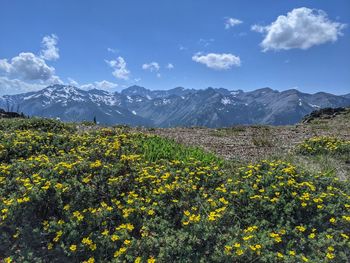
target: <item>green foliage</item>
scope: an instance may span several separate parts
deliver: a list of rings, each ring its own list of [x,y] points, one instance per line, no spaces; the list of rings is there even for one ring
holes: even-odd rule
[[[151,162],[161,160],[169,160],[167,161],[176,160],[180,160],[184,162],[195,160],[202,162],[204,164],[221,163],[220,159],[214,154],[205,152],[201,149],[197,147],[187,147],[176,142],[171,140],[166,139],[156,136],[150,136],[146,137],[140,134],[135,141],[136,147],[141,155],[142,154],[145,159]]]
[[[302,154],[308,155],[329,154],[339,154],[350,153],[350,141],[343,140],[333,137],[328,137],[325,136],[321,137],[314,137],[306,140],[297,147],[298,152]]]
[[[78,124],[89,127],[96,126],[96,123],[92,121],[82,121],[82,122]]]
[[[222,160],[197,148],[188,148],[168,140],[139,133],[131,133],[126,129],[104,129],[88,132],[72,132],[63,128],[60,133],[39,131],[33,128],[17,130],[19,126],[9,122],[7,130],[0,133],[0,259],[16,262],[236,262],[323,262],[332,261],[345,263],[350,256],[349,230],[350,226],[350,191],[348,182],[342,182],[327,174],[311,174],[283,161],[262,161],[258,164],[238,168],[234,166],[229,170],[225,169]]]
[[[14,118],[16,119],[0,119],[0,130],[5,131],[24,130],[34,130],[38,131],[58,133],[62,131],[75,131],[75,129],[74,125],[72,125],[66,124],[60,121],[51,119],[36,118],[24,119],[18,119]]]

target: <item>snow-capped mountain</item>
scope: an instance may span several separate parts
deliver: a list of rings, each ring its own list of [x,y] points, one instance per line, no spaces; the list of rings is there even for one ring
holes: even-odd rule
[[[181,126],[194,126],[223,127],[238,124],[271,124],[276,125],[293,124],[301,120],[303,116],[316,109],[327,107],[350,106],[350,99],[348,95],[338,96],[327,93],[306,94],[293,89],[281,92],[267,88],[260,89],[250,92],[244,92],[240,90],[232,91],[221,88],[217,89],[211,88],[200,90],[187,89],[180,87],[168,90],[150,90],[136,85],[115,93],[95,89],[87,91],[71,86],[61,85],[53,85],[39,91],[15,95],[7,95],[0,97],[0,108],[9,109],[25,113],[26,115],[59,118],[64,121],[74,121],[91,120],[95,117],[102,124],[122,124],[164,127]]]
[[[40,91],[8,96],[0,97],[0,107],[5,108],[10,106],[14,110],[20,111],[30,116],[38,116],[54,118],[59,118],[64,121],[74,121],[91,120],[95,117],[99,122],[107,124],[116,124],[120,123],[132,125],[150,125],[151,123],[147,120],[135,115],[124,107],[122,105],[125,97],[117,93],[111,93],[101,90],[95,90],[85,91],[72,86],[58,85],[52,85]]]

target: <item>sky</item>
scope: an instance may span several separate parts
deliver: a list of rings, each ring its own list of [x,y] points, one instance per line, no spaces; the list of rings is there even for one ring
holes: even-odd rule
[[[304,92],[313,93],[321,91],[337,94],[350,93],[350,0],[316,0],[312,1],[288,0],[241,0],[130,0],[126,1],[116,0],[75,0],[0,0],[0,95],[21,93],[40,89],[55,83],[73,85],[87,90],[94,88],[117,91],[136,84],[151,89],[169,89],[180,86],[187,88],[202,89],[209,87],[248,91],[266,87],[282,90],[294,88]]]

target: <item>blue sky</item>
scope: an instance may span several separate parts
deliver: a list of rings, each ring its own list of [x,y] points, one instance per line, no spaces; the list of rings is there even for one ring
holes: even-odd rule
[[[10,94],[38,89],[53,83],[70,83],[86,89],[97,87],[109,90],[119,90],[135,84],[152,89],[168,89],[178,86],[189,88],[223,87],[229,89],[242,89],[246,91],[268,86],[274,89],[282,90],[293,88],[312,93],[322,91],[340,94],[350,93],[350,0],[318,1],[282,1],[278,0],[244,1],[221,0],[221,1],[170,0],[84,1],[61,0],[57,1],[35,1],[1,0],[0,5],[0,94]]]

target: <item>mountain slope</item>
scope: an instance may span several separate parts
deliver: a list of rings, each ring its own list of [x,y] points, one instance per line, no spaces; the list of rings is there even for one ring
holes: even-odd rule
[[[95,116],[101,124],[121,124],[164,127],[188,126],[224,127],[239,124],[264,124],[281,125],[298,123],[302,117],[316,109],[327,107],[342,107],[350,105],[350,99],[348,95],[340,96],[322,92],[314,94],[303,93],[294,89],[281,92],[268,88],[264,88],[249,92],[245,92],[241,90],[233,91],[221,88],[217,89],[209,88],[202,90],[187,89],[180,87],[168,90],[151,90],[137,86],[132,86],[119,92],[112,93],[97,89],[86,91],[72,86],[54,85],[37,92],[0,97],[0,108],[10,107],[31,116],[58,117],[65,121],[71,121],[92,120]]]
[[[55,85],[46,88],[40,91],[10,96],[3,96],[0,100],[0,106],[3,107],[7,104],[15,105],[12,108],[17,108],[22,112],[30,116],[37,116],[55,118],[59,118],[64,121],[72,121],[93,120],[94,116],[100,123],[107,124],[118,124],[141,125],[150,126],[151,122],[139,116],[137,116],[125,108],[120,106],[123,99],[117,94],[113,94],[100,90],[95,90],[85,91],[71,86]]]

